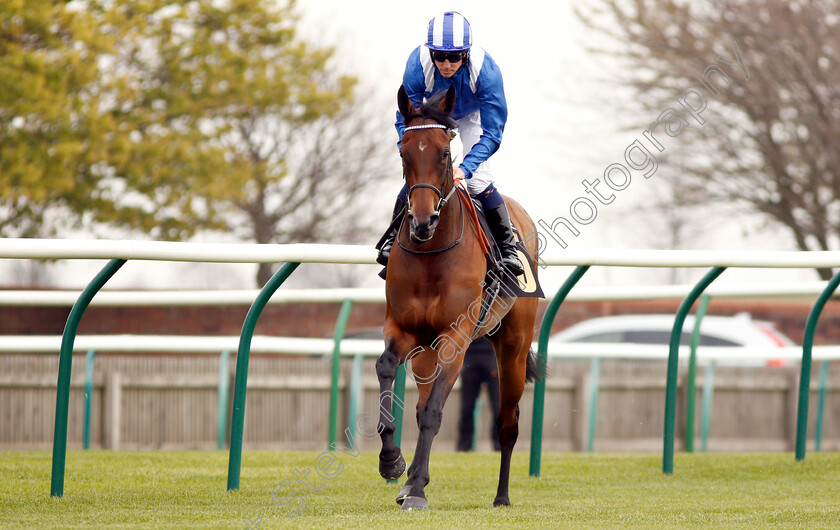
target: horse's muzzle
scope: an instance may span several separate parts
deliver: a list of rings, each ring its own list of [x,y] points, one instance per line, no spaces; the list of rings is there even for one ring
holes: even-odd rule
[[[416,244],[422,244],[432,239],[436,228],[439,222],[439,214],[432,214],[426,217],[421,221],[416,218],[415,216],[410,214],[409,219],[410,239]]]

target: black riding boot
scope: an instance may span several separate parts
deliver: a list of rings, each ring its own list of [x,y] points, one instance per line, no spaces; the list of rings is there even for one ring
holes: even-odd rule
[[[405,202],[398,197],[395,204],[392,216],[392,221],[391,225],[381,241],[381,245],[377,247],[380,249],[376,261],[381,265],[386,266],[389,258],[390,252],[395,241],[399,228],[399,224],[394,225],[394,221],[399,216],[405,207]]]
[[[516,241],[513,230],[505,203],[495,208],[485,210],[485,215],[491,230],[501,252],[503,265],[512,275],[517,276],[522,275],[524,271],[523,265],[519,258],[516,246]]]

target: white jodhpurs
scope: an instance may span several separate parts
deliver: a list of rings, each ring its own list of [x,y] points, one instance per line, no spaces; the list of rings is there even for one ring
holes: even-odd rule
[[[472,148],[478,141],[483,131],[481,125],[479,112],[475,112],[457,120],[457,130],[463,146],[463,154],[462,158],[466,156]],[[473,174],[471,178],[465,180],[468,190],[471,195],[476,195],[484,191],[489,185],[494,183],[494,178],[489,159],[480,165]]]

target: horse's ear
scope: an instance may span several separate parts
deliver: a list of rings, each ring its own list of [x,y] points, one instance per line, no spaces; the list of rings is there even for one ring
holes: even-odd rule
[[[451,114],[455,104],[455,90],[454,86],[450,86],[438,109],[447,114]]]
[[[399,110],[404,119],[414,113],[414,107],[409,99],[405,88],[401,85],[398,91],[397,97],[398,107]]]

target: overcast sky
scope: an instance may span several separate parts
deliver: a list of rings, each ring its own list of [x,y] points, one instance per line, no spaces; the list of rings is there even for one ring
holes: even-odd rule
[[[584,48],[596,38],[575,19],[570,1],[544,2],[476,1],[407,3],[382,0],[312,0],[297,3],[302,17],[299,35],[315,44],[336,47],[339,69],[359,76],[362,86],[370,88],[382,111],[391,117],[396,109],[395,93],[401,82],[406,59],[413,48],[424,42],[427,23],[433,16],[446,10],[458,10],[471,22],[475,44],[488,50],[502,69],[509,113],[501,149],[492,157],[497,188],[521,203],[535,219],[550,222],[558,216],[568,216],[569,204],[584,193],[581,180],[599,178],[607,166],[623,159],[624,150],[642,131],[619,130],[619,118],[625,124],[628,116],[615,114],[615,107],[633,107],[632,94],[618,82],[621,67],[605,58],[591,56]],[[640,199],[654,192],[669,175],[662,170],[649,180],[638,178],[609,205],[601,205],[594,222],[582,228],[580,236],[569,240],[569,248],[642,247],[650,244],[649,233],[658,229],[648,225],[639,210]],[[149,264],[127,264],[110,283],[108,287],[250,287],[254,266],[176,264],[163,274]],[[793,250],[790,240],[782,232],[757,227],[754,220],[734,219],[723,228],[712,229],[694,248],[776,250]],[[635,282],[664,283],[668,277],[664,271],[621,271],[602,268],[589,272],[583,283],[600,284]],[[719,282],[785,279],[816,279],[808,271],[727,271]],[[88,262],[64,267],[58,281],[63,286],[84,285],[97,269]],[[555,290],[569,270],[542,272],[547,289]],[[392,201],[402,182],[398,174],[383,200],[383,212],[390,212]],[[674,152],[690,148],[690,134],[683,135],[667,147]],[[714,101],[703,116],[714,120]],[[75,271],[81,267],[83,271],[84,280],[77,280]],[[704,271],[690,272],[690,279],[701,276]],[[366,285],[378,285],[375,277]]]

